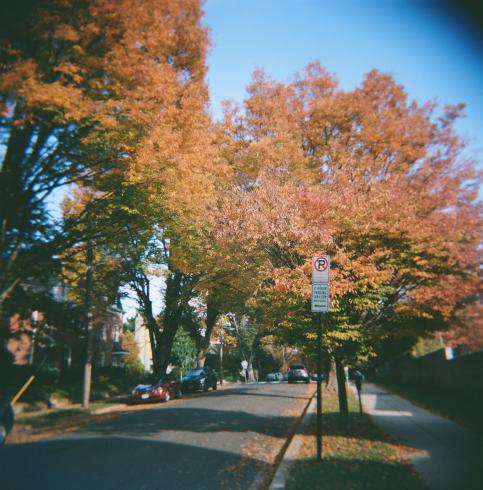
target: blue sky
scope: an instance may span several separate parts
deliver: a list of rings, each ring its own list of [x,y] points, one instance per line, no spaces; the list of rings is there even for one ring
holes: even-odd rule
[[[463,102],[467,104],[466,118],[458,123],[458,132],[469,140],[469,151],[479,162],[483,161],[483,51],[477,34],[469,28],[469,22],[456,11],[443,8],[444,2],[423,0],[208,0],[205,5],[204,24],[211,29],[212,46],[208,60],[209,69],[208,78],[214,117],[220,117],[220,100],[225,99],[243,100],[246,86],[255,67],[263,68],[272,78],[285,81],[311,61],[317,60],[335,75],[343,89],[351,89],[360,83],[365,73],[374,68],[391,74],[397,82],[403,85],[411,98],[421,102],[436,98],[442,105]]]

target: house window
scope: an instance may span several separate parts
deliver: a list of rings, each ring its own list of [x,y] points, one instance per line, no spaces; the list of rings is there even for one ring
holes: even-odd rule
[[[112,356],[112,366],[115,367],[123,367],[124,365],[123,361],[118,357],[120,356]]]
[[[51,293],[54,300],[54,301],[61,302],[66,302],[68,298],[68,289],[66,286],[62,285],[56,285],[51,288]]]
[[[102,340],[106,340],[107,338],[107,328],[104,324],[101,329],[100,337]]]
[[[99,367],[104,367],[105,365],[105,354],[104,352],[100,352],[99,355]]]

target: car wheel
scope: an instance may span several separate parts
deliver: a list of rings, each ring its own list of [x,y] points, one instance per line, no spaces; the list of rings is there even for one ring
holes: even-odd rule
[[[206,392],[209,390],[209,387],[207,383],[206,384],[206,380],[203,385],[203,391]]]
[[[2,423],[0,423],[0,446],[4,444],[6,440],[7,436],[7,430],[4,424]]]
[[[171,397],[170,396],[169,390],[166,391],[166,392],[164,401],[166,402],[170,401]]]

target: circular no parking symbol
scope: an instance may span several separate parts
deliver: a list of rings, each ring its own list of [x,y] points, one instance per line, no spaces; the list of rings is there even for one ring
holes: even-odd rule
[[[314,267],[316,271],[321,272],[325,271],[328,267],[329,263],[326,257],[316,257],[314,261]]]

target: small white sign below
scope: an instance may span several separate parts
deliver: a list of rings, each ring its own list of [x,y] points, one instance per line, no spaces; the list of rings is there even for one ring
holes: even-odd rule
[[[329,288],[329,284],[325,283],[316,283],[312,285],[312,295],[311,312],[329,312],[329,299],[330,295]]]
[[[330,265],[330,255],[323,255],[321,256],[314,256],[312,260],[312,283],[329,283]]]

